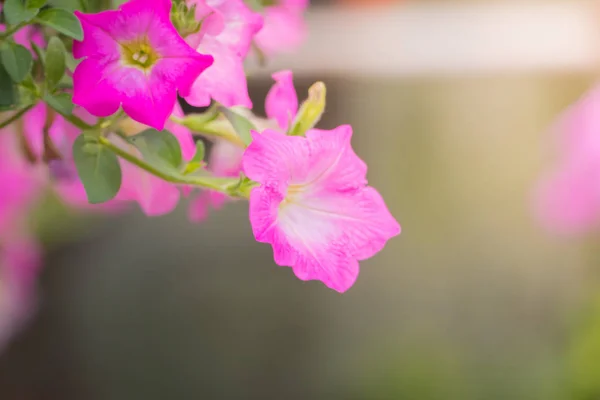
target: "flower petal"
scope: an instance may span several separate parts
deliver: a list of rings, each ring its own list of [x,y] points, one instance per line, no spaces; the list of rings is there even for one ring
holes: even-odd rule
[[[301,208],[306,219],[297,221],[302,224],[306,221],[319,221],[319,231],[328,233],[327,241],[335,242],[342,246],[347,254],[359,260],[367,259],[381,251],[389,239],[399,234],[401,229],[398,223],[388,210],[383,199],[377,191],[369,186],[365,188],[353,191],[334,191],[305,194],[298,196],[292,208]]]
[[[214,63],[195,80],[189,94],[185,98],[191,105],[198,106],[206,106],[210,104],[211,98],[227,107],[240,106],[252,108],[252,103],[249,97],[247,83],[246,74],[244,70],[243,61],[241,57],[225,47],[213,37],[205,36],[197,50],[204,54],[210,54],[214,59]]]
[[[363,187],[367,184],[366,176],[367,166],[356,154],[351,146],[352,128],[348,125],[343,125],[331,130],[311,129],[306,134],[306,138],[309,144],[310,152],[309,170],[304,185],[312,185],[314,190],[328,190],[333,187],[337,190],[346,190]]]
[[[83,29],[84,41],[73,41],[73,57],[78,58],[88,57],[102,59],[106,62],[112,60],[117,60],[120,56],[119,45],[116,40],[116,38],[112,32],[115,26],[121,28],[120,17],[120,12],[111,10],[95,14],[85,14],[75,10],[75,14],[80,21]]]
[[[251,179],[264,184],[273,181],[286,185],[290,182],[303,181],[306,179],[309,168],[309,147],[305,138],[294,136],[287,136],[275,131],[268,129],[260,133],[252,132],[253,140],[245,152],[243,158],[243,169],[245,174]]]
[[[280,127],[283,131],[287,131],[290,124],[296,116],[298,109],[298,100],[296,91],[293,82],[293,76],[292,72],[288,70],[284,70],[273,74],[272,77],[276,82],[272,87],[266,96],[265,105],[266,113],[268,118],[277,120]]]
[[[74,83],[73,94],[73,103],[79,105],[95,116],[104,117],[114,114],[119,108],[121,102],[119,93],[115,87],[111,84],[111,74],[118,69],[118,65],[115,61],[109,62],[105,62],[91,58],[87,58],[80,63],[75,70],[73,78]]]
[[[302,280],[321,280],[327,286],[335,290],[342,292],[348,289],[354,282],[358,274],[358,262],[350,257],[338,243],[328,240],[330,227],[321,220],[312,218],[306,214],[306,210],[291,205],[286,207],[286,213],[279,214],[282,197],[278,190],[268,187],[253,188],[250,199],[250,219],[255,237],[257,241],[272,244],[275,262],[279,265],[292,267],[297,277]]]

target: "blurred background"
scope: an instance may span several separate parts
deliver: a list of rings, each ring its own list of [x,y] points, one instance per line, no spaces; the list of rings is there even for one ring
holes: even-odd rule
[[[301,99],[312,82],[322,80],[328,85],[328,104],[323,129],[350,122],[354,128],[353,146],[369,166],[369,182],[379,190],[404,230],[379,255],[363,263],[357,284],[343,296],[316,282],[299,282],[289,269],[275,267],[270,247],[253,241],[245,203],[229,204],[200,225],[187,222],[185,202],[173,215],[150,219],[135,211],[118,217],[73,215],[50,198],[35,216],[48,253],[40,284],[39,312],[0,355],[0,400],[300,399],[517,400],[600,400],[600,237],[563,238],[544,231],[533,217],[531,194],[539,175],[553,161],[548,156],[548,128],[558,113],[592,86],[600,65],[600,4],[595,1],[560,0],[471,1],[313,0],[309,15],[310,37],[300,52],[278,58],[252,76],[251,92],[259,113],[271,83],[269,73],[280,68],[293,68]]]

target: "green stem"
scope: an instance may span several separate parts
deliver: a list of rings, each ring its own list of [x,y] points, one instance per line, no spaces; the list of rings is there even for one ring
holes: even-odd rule
[[[223,130],[219,130],[205,127],[199,132],[206,136],[212,136],[220,138],[229,142],[239,147],[244,148],[246,147],[246,145],[237,134],[233,133]]]
[[[196,132],[205,136],[217,137],[227,141],[239,147],[244,148],[248,147],[243,141],[234,131],[230,131],[226,129],[219,129],[218,125],[212,122],[213,120],[206,121],[202,120],[198,121],[194,121],[194,124],[186,124],[185,118],[180,118],[172,116],[169,119],[173,122],[186,127],[194,132]]]
[[[35,106],[35,104],[31,104],[18,111],[6,120],[2,122],[0,122],[0,129],[4,128],[5,127],[18,119],[24,114],[30,110]]]
[[[120,157],[155,176],[171,183],[191,185],[197,186],[235,196],[239,196],[238,192],[233,190],[238,182],[237,178],[220,178],[193,176],[177,177],[164,172],[147,163],[147,162],[131,154],[117,146],[105,137],[101,136],[98,139],[99,143]]]
[[[3,40],[7,39],[23,27],[27,25],[27,22],[23,22],[11,27],[10,27],[5,31],[1,33],[0,34],[0,39]]]
[[[60,114],[68,121],[73,125],[84,130],[91,130],[95,128],[91,125],[90,125],[78,117],[72,114],[69,115],[61,113],[59,110],[54,110],[56,111]]]

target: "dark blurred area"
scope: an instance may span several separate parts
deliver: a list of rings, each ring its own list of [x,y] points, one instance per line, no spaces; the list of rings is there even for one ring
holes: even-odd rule
[[[200,225],[187,222],[185,202],[170,216],[149,219],[137,211],[121,216],[74,216],[52,203],[40,233],[48,248],[40,286],[39,310],[31,322],[0,355],[0,400],[304,399],[511,400],[600,399],[600,306],[598,286],[600,251],[599,238],[560,238],[542,230],[533,217],[529,197],[541,169],[548,163],[542,150],[548,128],[556,115],[589,87],[594,77],[589,71],[566,70],[562,72],[478,73],[448,76],[396,76],[303,73],[295,79],[301,99],[316,79],[327,83],[327,112],[319,127],[330,128],[346,122],[354,126],[353,148],[369,165],[369,183],[379,190],[404,229],[376,258],[361,263],[361,273],[355,286],[342,296],[317,282],[299,282],[289,269],[275,266],[269,246],[254,242],[247,217],[247,203],[231,203]],[[251,95],[259,113],[272,81],[259,76],[251,81]],[[340,8],[342,2],[313,1]]]

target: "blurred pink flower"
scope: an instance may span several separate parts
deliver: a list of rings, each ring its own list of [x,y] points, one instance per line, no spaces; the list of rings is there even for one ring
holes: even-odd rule
[[[239,177],[241,170],[241,165],[244,149],[236,145],[224,140],[217,140],[214,144],[208,160],[208,169],[214,176],[223,177]],[[195,222],[201,222],[208,216],[208,207],[210,206],[216,209],[220,209],[228,198],[225,194],[209,190],[205,190],[200,193],[190,202],[189,219]]]
[[[246,6],[242,0],[193,0],[189,2],[197,5],[197,18],[203,22],[199,33],[187,37],[186,41],[199,52],[210,55],[214,58],[214,63],[202,74],[196,79],[189,94],[185,98],[192,106],[208,106],[213,99],[227,107],[237,106],[252,107],[252,103],[248,94],[247,82],[243,62],[249,50],[251,41],[256,33],[261,29],[263,23],[261,15],[253,12]]]
[[[27,321],[34,310],[36,296],[35,292],[38,272],[42,264],[41,259],[41,252],[37,245],[34,241],[23,238],[12,237],[10,241],[2,241],[0,248],[0,348],[4,347],[11,336],[17,332]]]
[[[73,56],[84,59],[77,67],[73,75],[74,91],[73,102],[83,107],[92,114],[98,116],[108,116],[116,112],[120,106],[133,119],[160,130],[171,113],[175,104],[178,90],[182,96],[188,96],[193,82],[213,61],[211,56],[199,54],[180,37],[170,20],[171,0],[131,0],[117,9],[93,14],[76,13],[83,26],[84,40],[73,44]]]
[[[366,184],[366,164],[352,151],[350,142],[352,131],[350,126],[342,126],[330,131],[313,129],[308,131],[305,137],[289,136],[270,130],[253,134],[253,141],[243,155],[243,171],[251,179],[261,184],[253,189],[250,198],[250,220],[256,241],[272,244],[275,262],[279,265],[291,267],[300,280],[319,280],[336,291],[343,292],[350,288],[356,280],[359,270],[358,261],[371,257],[383,248],[388,239],[400,233],[400,226],[390,213],[378,192]]]
[[[540,220],[547,228],[560,233],[568,234],[581,233],[597,227],[600,223],[600,85],[583,96],[562,115],[555,129],[558,134],[557,149],[559,153],[557,163],[549,172],[545,174],[536,188],[535,197],[536,212]]]
[[[42,169],[29,163],[21,154],[23,149],[14,130],[10,126],[0,131],[0,241],[12,235],[18,235],[23,217],[36,201],[42,190],[44,181]]]
[[[17,331],[27,319],[34,304],[34,293],[37,271],[41,265],[40,252],[35,242],[30,238],[29,225],[29,213],[42,191],[42,170],[28,162],[20,154],[22,149],[15,131],[13,127],[9,126],[0,131],[0,347],[4,346],[11,335]]]
[[[307,30],[303,15],[308,5],[309,0],[275,0],[275,5],[266,7],[264,14],[264,26],[256,36],[256,41],[258,46],[265,54],[270,56],[282,52],[290,52],[295,50],[302,44],[305,39],[307,34]]]

